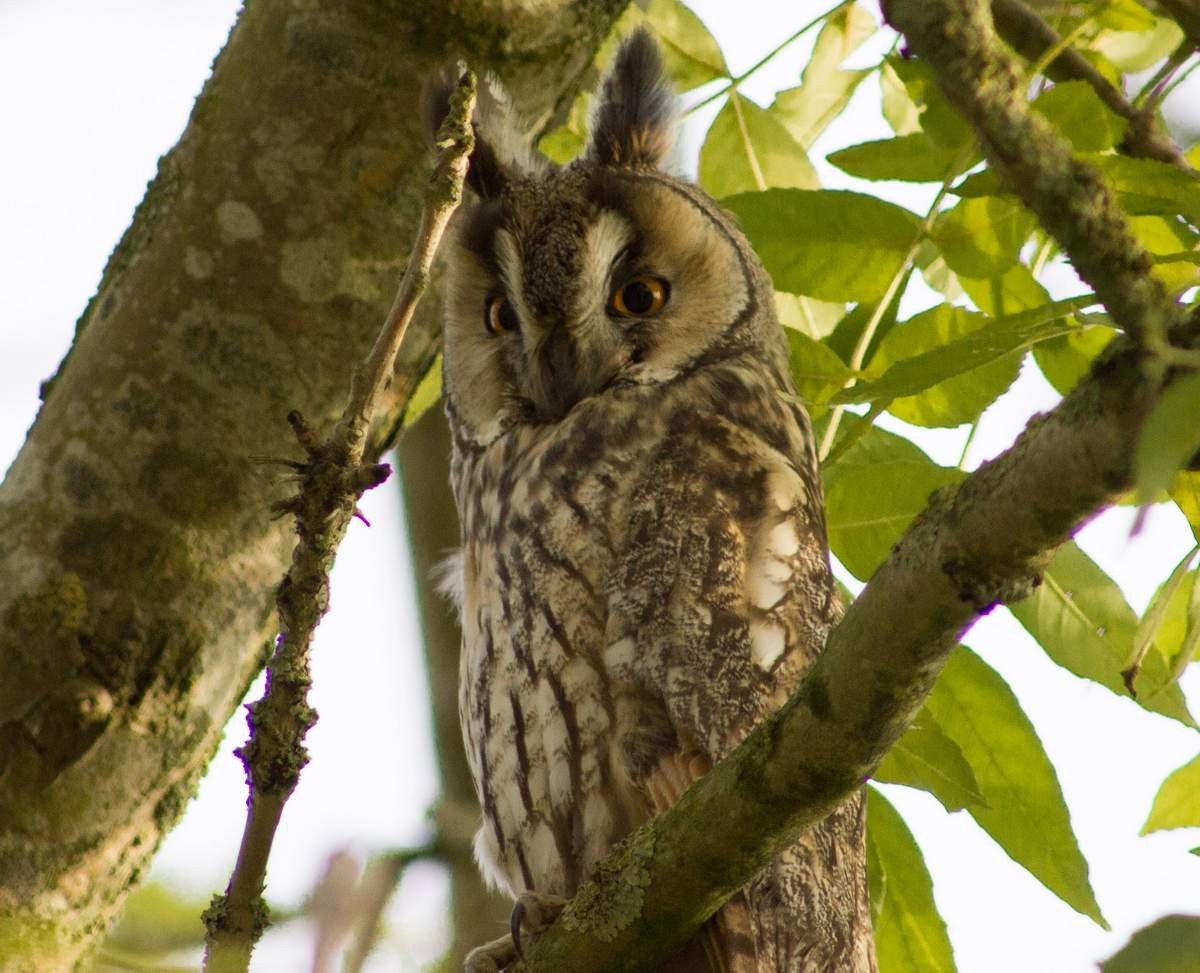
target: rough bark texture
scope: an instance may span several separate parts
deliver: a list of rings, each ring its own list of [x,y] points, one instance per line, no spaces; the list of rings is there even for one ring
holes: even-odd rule
[[[399,471],[402,477],[408,531],[421,615],[433,721],[433,737],[441,783],[440,803],[433,813],[437,834],[435,845],[450,874],[452,943],[437,967],[447,972],[461,970],[463,959],[471,949],[494,938],[508,921],[512,903],[484,887],[470,847],[480,812],[464,753],[458,711],[458,678],[461,635],[451,603],[435,590],[433,571],[440,560],[459,543],[459,528],[453,497],[449,489],[450,438],[443,409],[435,406],[403,434],[398,447]]]
[[[456,51],[509,80],[517,105],[539,122],[565,105],[620,2],[542,4],[395,2],[308,3],[250,0],[180,141],[167,157],[110,263],[24,447],[0,490],[0,800],[0,953],[8,970],[64,970],[78,961],[103,930],[165,833],[183,810],[229,716],[262,663],[273,624],[268,610],[290,548],[287,523],[269,520],[268,505],[283,492],[257,458],[295,452],[284,416],[296,407],[319,429],[344,401],[351,368],[379,328],[415,227],[428,168],[417,105],[422,78]],[[397,410],[435,350],[437,306],[428,300],[413,327],[393,391]],[[456,38],[471,38],[471,49],[458,52]]]

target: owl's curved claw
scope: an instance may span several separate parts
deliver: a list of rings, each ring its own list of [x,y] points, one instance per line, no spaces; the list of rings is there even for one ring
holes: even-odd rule
[[[464,966],[465,973],[498,973],[516,961],[524,959],[522,937],[531,942],[554,922],[569,900],[558,896],[529,891],[521,894],[515,902],[510,918],[510,934],[476,948],[467,955]]]
[[[524,954],[521,941],[522,931],[527,930],[534,939],[553,923],[566,905],[568,900],[559,896],[540,893],[533,891],[527,891],[520,894],[515,902],[510,918],[511,939],[517,957],[523,960]]]

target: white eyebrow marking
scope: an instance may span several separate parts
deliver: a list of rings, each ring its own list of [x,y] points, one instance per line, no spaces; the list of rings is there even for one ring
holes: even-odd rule
[[[609,279],[614,264],[623,251],[627,249],[635,238],[635,229],[626,218],[611,210],[602,210],[597,218],[588,228],[582,244],[582,254],[580,284],[573,310],[576,320],[583,320],[598,309],[602,309],[607,304]]]

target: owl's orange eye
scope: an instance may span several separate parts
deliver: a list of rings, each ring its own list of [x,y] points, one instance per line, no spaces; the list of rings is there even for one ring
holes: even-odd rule
[[[520,323],[516,311],[506,297],[502,295],[497,295],[488,299],[485,305],[485,325],[489,333],[495,336],[520,331]]]
[[[624,317],[647,317],[655,315],[663,308],[669,296],[669,286],[665,280],[647,275],[641,275],[631,279],[614,291],[609,300],[609,308],[612,313]]]

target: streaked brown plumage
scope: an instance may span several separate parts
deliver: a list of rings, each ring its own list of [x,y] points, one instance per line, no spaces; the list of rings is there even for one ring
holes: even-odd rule
[[[503,136],[505,121],[498,105],[485,106],[469,179],[479,198],[460,217],[448,262],[444,390],[453,436],[452,482],[462,521],[462,560],[449,570],[461,604],[463,632],[460,703],[464,740],[485,816],[475,848],[484,876],[506,892],[569,897],[615,842],[665,807],[789,695],[821,646],[838,612],[826,551],[819,476],[808,419],[796,401],[766,273],[728,216],[703,192],[660,169],[671,143],[671,102],[653,40],[639,32],[623,45],[600,95],[589,148],[579,161],[558,169]],[[673,963],[675,970],[815,971],[872,969],[860,802],[855,801],[806,837],[722,910],[699,941]]]

